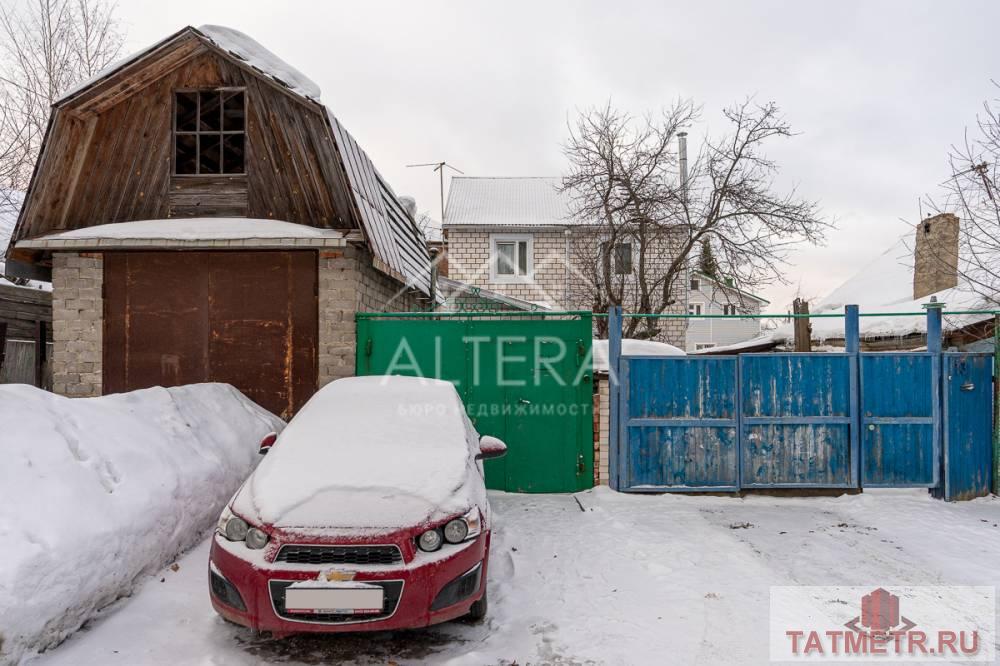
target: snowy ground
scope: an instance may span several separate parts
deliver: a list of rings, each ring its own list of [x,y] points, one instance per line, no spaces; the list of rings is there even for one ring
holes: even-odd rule
[[[207,541],[181,559],[177,572],[167,568],[130,599],[36,663],[46,666],[102,664],[317,664],[321,663],[550,664],[726,664],[768,662],[768,592],[771,585],[1000,585],[1000,500],[993,498],[955,505],[934,501],[921,491],[885,491],[835,498],[624,496],[603,489],[573,496],[492,495],[497,521],[490,575],[491,613],[484,626],[455,623],[420,631],[385,634],[294,638],[282,641],[254,640],[246,631],[222,623],[209,606],[206,578]]]

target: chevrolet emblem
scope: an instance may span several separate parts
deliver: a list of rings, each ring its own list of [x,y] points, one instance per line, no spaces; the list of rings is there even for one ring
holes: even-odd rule
[[[326,572],[325,577],[328,582],[345,582],[354,580],[356,573],[351,571],[343,571],[331,570]]]

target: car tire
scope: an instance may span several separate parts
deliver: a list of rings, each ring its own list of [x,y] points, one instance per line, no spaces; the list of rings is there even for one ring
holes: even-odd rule
[[[480,599],[476,601],[471,605],[469,613],[465,617],[468,621],[475,622],[481,622],[486,617],[488,610],[488,599],[487,592],[485,589]]]

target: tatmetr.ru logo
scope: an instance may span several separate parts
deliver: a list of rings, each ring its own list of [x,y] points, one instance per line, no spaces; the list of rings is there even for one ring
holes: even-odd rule
[[[819,660],[869,660],[883,658],[902,660],[992,661],[994,657],[995,613],[993,587],[948,587],[849,588],[843,587],[785,587],[771,588],[771,659],[778,661],[802,659]]]

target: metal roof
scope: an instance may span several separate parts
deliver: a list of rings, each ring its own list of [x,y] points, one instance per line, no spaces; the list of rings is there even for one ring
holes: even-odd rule
[[[444,227],[463,226],[514,227],[563,226],[575,223],[570,214],[570,196],[559,191],[561,177],[454,177],[451,181],[444,223]]]

